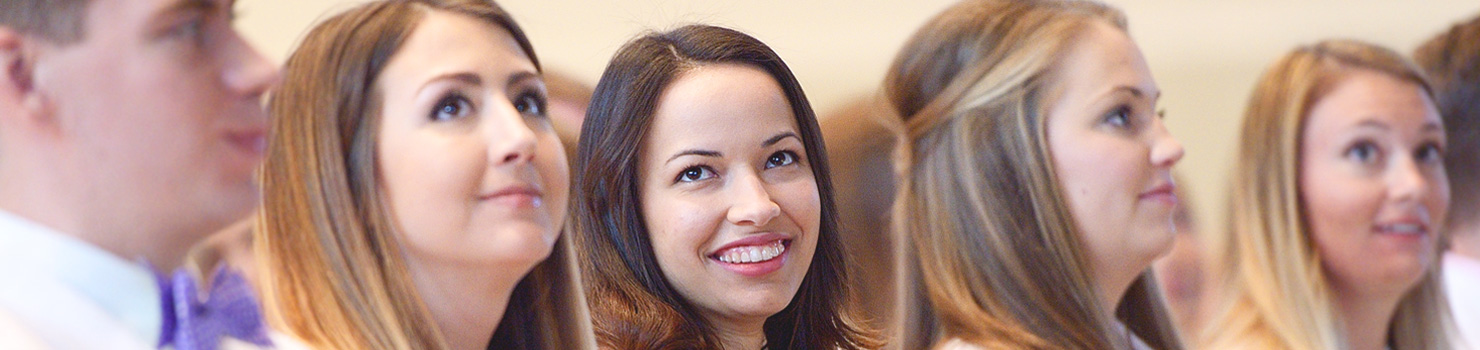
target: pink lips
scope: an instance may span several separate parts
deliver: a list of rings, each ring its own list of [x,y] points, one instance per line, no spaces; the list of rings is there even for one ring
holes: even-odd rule
[[[478,200],[501,203],[516,207],[540,207],[542,203],[542,192],[533,186],[522,185],[516,185],[508,186],[494,192],[479,196]]]
[[[240,151],[253,157],[261,157],[265,152],[267,143],[265,130],[253,128],[245,130],[228,132],[226,135],[228,142]]]
[[[1178,204],[1178,199],[1175,193],[1175,187],[1172,183],[1168,182],[1153,188],[1139,195],[1139,199],[1148,200],[1170,206],[1174,206]]]
[[[1429,226],[1425,221],[1416,217],[1404,217],[1394,220],[1389,220],[1375,223],[1373,227],[1374,232],[1387,236],[1402,238],[1419,239],[1429,235],[1430,231]]]
[[[765,246],[779,241],[789,247],[792,239],[788,236],[776,233],[765,233],[750,236],[727,243],[709,254],[709,259],[725,269],[740,275],[753,278],[765,276],[781,269],[789,259],[790,253],[789,249],[781,252],[779,256],[765,261],[749,263],[730,263],[719,260],[720,255],[731,249],[745,247]]]

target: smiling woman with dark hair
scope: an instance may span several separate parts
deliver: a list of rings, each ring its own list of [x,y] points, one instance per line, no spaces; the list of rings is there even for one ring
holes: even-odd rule
[[[836,229],[836,215],[820,131],[814,114],[792,73],[774,52],[751,36],[719,27],[695,25],[640,37],[619,49],[597,86],[585,123],[576,161],[573,216],[599,344],[612,349],[855,349],[876,347],[874,337],[855,320],[845,279],[846,263]]]

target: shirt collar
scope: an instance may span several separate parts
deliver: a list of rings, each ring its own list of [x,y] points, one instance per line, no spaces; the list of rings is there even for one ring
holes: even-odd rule
[[[67,286],[94,302],[102,309],[130,328],[143,339],[158,340],[162,322],[161,293],[153,273],[143,265],[126,260],[98,247],[7,211],[0,210],[0,276],[4,276],[8,283],[22,283],[29,278],[50,281]]]

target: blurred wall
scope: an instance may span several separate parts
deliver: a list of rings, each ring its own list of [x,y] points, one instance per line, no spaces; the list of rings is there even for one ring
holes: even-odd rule
[[[1162,101],[1172,133],[1182,141],[1188,151],[1179,168],[1193,193],[1194,206],[1210,231],[1221,226],[1225,206],[1227,174],[1233,159],[1242,109],[1255,79],[1269,63],[1294,46],[1324,38],[1341,37],[1369,40],[1408,53],[1422,41],[1461,19],[1480,14],[1480,2],[1470,0],[1379,1],[1373,0],[1338,1],[1334,0],[1288,1],[1262,0],[1229,1],[1123,0],[1110,2],[1127,11],[1133,38],[1139,42],[1164,93]],[[746,31],[772,46],[789,64],[802,83],[819,115],[827,115],[855,99],[875,93],[896,50],[918,25],[953,2],[938,0],[881,1],[795,0],[716,1],[712,0],[499,0],[525,28],[546,68],[566,72],[593,85],[613,51],[628,39],[650,29],[660,30],[691,22],[719,24]],[[312,22],[361,2],[354,0],[238,0],[238,27],[270,57],[282,60]]]

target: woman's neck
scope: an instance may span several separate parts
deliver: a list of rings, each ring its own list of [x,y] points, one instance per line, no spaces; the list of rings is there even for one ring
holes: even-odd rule
[[[1126,271],[1119,271],[1098,273],[1095,282],[1095,287],[1100,303],[1101,310],[1100,311],[1105,320],[1115,320],[1115,311],[1120,302],[1124,297],[1129,287],[1146,267],[1142,269],[1134,272]]]
[[[502,318],[517,283],[529,270],[524,269],[513,274],[502,270],[521,270],[492,268],[488,267],[458,266],[433,262],[421,264],[411,262],[411,272],[422,300],[434,318],[443,337],[451,349],[482,349],[486,348],[498,323]]]
[[[710,321],[716,331],[723,350],[759,350],[767,343],[764,329],[765,318],[740,320],[716,317],[711,317]]]
[[[1343,327],[1347,348],[1353,350],[1381,350],[1386,349],[1390,325],[1403,293],[1364,293],[1337,288],[1335,295],[1337,310],[1342,319],[1340,323]]]

